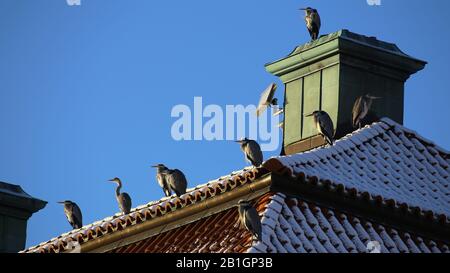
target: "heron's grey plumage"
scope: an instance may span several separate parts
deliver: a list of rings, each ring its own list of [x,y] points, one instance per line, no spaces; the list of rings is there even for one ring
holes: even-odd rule
[[[240,224],[244,226],[247,230],[251,232],[254,238],[258,241],[262,241],[262,227],[260,218],[258,213],[254,207],[247,201],[240,200],[238,206],[239,218]]]
[[[79,207],[76,203],[69,200],[64,201],[59,202],[57,202],[64,205],[64,212],[70,225],[75,229],[81,228],[82,226],[82,215],[81,211]]]
[[[169,169],[165,171],[165,179],[167,182],[167,184],[174,193],[179,197],[184,194],[186,193],[187,185],[187,180],[185,176],[181,170],[175,169],[173,170]]]
[[[164,193],[166,197],[168,197],[172,195],[171,189],[165,178],[165,173],[168,169],[165,165],[161,164],[157,164],[159,165],[151,166],[157,169],[157,171],[156,178],[158,183],[163,190]]]
[[[167,197],[171,196],[173,191],[178,197],[186,193],[187,185],[187,180],[183,172],[178,169],[171,169],[167,168],[164,164],[159,164],[151,167],[157,168],[157,179],[159,184],[162,188],[164,192]]]
[[[321,26],[321,19],[319,14],[317,10],[313,8],[309,7],[306,8],[302,9],[300,9],[305,11],[305,19],[306,25],[312,40],[317,40],[319,37],[320,30]]]
[[[374,97],[369,95],[366,95],[358,97],[354,104],[352,111],[352,124],[354,128],[358,128],[361,129],[363,125],[363,121],[369,112],[374,99],[378,99],[378,97]]]
[[[253,166],[258,167],[263,163],[263,154],[261,150],[260,146],[256,141],[245,138],[243,140],[237,141],[236,142],[240,143],[241,147],[241,149],[244,153],[246,158]]]
[[[128,193],[125,192],[121,193],[120,190],[122,186],[122,183],[120,179],[116,177],[108,181],[114,182],[117,184],[116,193],[116,199],[118,203],[120,209],[123,214],[127,214],[130,212],[132,205],[131,197],[130,197]]]
[[[329,115],[324,111],[315,111],[311,114],[307,116],[313,116],[314,122],[319,133],[323,136],[325,140],[329,145],[333,145],[334,141],[334,126],[332,121]]]

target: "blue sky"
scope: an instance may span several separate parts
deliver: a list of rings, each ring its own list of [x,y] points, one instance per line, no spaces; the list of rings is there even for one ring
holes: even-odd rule
[[[175,104],[192,105],[194,96],[203,96],[203,104],[256,104],[259,98],[259,92],[276,79],[265,71],[264,64],[287,55],[294,47],[310,40],[297,7],[312,6],[318,9],[322,17],[324,34],[345,28],[352,31],[395,43],[406,53],[429,62],[425,70],[415,75],[407,82],[405,104],[405,125],[450,150],[449,106],[450,96],[447,84],[450,43],[448,25],[449,1],[383,0],[380,7],[368,6],[365,0],[333,1],[329,0],[303,1],[234,0],[220,1],[196,0],[187,1],[107,0],[82,0],[82,6],[69,7],[64,0],[0,0],[0,180],[21,185],[29,194],[49,202],[46,208],[33,216],[29,221],[27,247],[54,237],[70,229],[58,200],[71,199],[82,207],[85,224],[110,216],[118,211],[113,186],[105,181],[116,176],[122,178],[125,190],[132,196],[135,206],[163,197],[155,181],[155,171],[148,166],[157,162],[184,170],[192,187],[246,166],[238,146],[229,141],[208,141],[177,142],[171,139],[170,130],[174,120],[169,114]],[[266,153],[266,157],[278,154]]]

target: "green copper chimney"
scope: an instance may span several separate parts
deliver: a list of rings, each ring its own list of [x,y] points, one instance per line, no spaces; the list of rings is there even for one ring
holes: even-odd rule
[[[368,37],[353,33],[347,30],[343,30],[324,36],[317,40],[298,47],[285,58],[266,65],[266,70],[274,75],[279,77],[285,85],[285,115],[283,144],[284,154],[292,154],[309,150],[324,144],[323,139],[317,135],[312,118],[305,118],[304,115],[320,109],[329,113],[334,123],[336,131],[336,139],[354,131],[351,125],[351,113],[354,102],[360,95],[369,94],[383,98],[373,103],[370,115],[375,118],[388,117],[399,123],[403,124],[404,94],[404,84],[410,76],[425,67],[426,62],[411,57],[402,52],[395,44],[380,41],[373,37]]]

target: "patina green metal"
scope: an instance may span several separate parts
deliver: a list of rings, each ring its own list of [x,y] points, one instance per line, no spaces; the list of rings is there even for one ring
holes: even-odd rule
[[[425,68],[426,62],[412,57],[404,53],[394,44],[381,41],[375,38],[353,33],[347,30],[340,31],[324,36],[317,40],[298,47],[286,57],[266,65],[266,70],[274,75],[279,77],[285,85],[285,106],[284,151],[288,154],[300,152],[314,148],[321,144],[317,139],[317,131],[314,126],[312,119],[303,116],[315,110],[323,110],[329,113],[334,123],[336,131],[336,139],[354,131],[351,125],[351,111],[356,98],[366,93],[383,98],[372,105],[371,116],[379,118],[388,117],[401,124],[403,123],[404,84],[411,75]]]
[[[25,248],[27,223],[32,214],[38,211],[46,206],[47,202],[34,198],[27,194],[20,186],[9,184],[4,182],[0,182],[0,253],[5,252],[17,252]]]

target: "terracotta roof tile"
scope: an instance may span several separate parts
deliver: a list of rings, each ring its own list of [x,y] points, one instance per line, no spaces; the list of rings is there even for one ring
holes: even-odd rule
[[[191,223],[159,234],[141,241],[117,248],[109,252],[118,253],[125,253],[129,252],[136,253],[140,252],[151,253],[155,252],[162,253],[168,252],[195,253],[203,253],[201,252],[215,253],[244,252],[248,250],[251,244],[251,234],[238,224],[238,210],[234,207]],[[254,201],[254,205],[260,213],[264,213],[269,202],[271,202],[273,193],[268,193]]]
[[[410,130],[388,119],[377,122],[337,141],[336,145],[300,154],[273,158],[265,162],[262,168],[248,168],[195,187],[179,198],[172,196],[132,209],[130,214],[123,216],[119,214],[69,232],[29,249],[24,252],[60,252],[66,250],[69,241],[86,242],[143,223],[233,190],[271,172],[296,178],[297,183],[307,183],[324,190],[346,195],[400,210],[447,224],[450,216],[450,156],[448,152]],[[418,236],[396,230],[347,213],[295,198],[287,198],[281,194],[268,193],[258,197],[255,201],[256,208],[262,214],[263,242],[252,245],[250,234],[237,224],[237,209],[232,208],[211,215],[128,245],[115,248],[112,252],[317,252],[365,252],[367,243],[372,240],[380,241],[383,252],[449,252],[448,246],[440,242],[436,243]]]
[[[41,244],[22,251],[25,252],[60,252],[66,250],[67,241],[75,240],[82,244],[88,241],[116,231],[121,230],[172,212],[202,201],[219,195],[232,190],[245,184],[249,183],[267,173],[265,169],[247,168],[243,170],[234,172],[228,176],[224,176],[219,179],[207,183],[188,190],[186,194],[182,195],[180,198],[175,196],[162,198],[161,200],[137,207],[131,210],[129,214],[124,216],[120,214],[115,215],[85,226],[79,229],[76,229]]]

